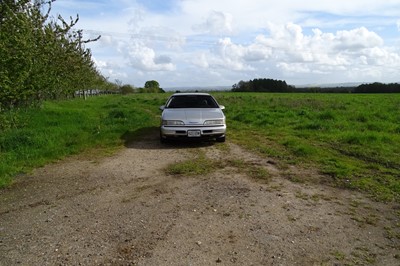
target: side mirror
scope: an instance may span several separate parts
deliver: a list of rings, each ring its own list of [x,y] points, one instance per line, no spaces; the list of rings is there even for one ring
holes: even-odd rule
[[[223,105],[219,105],[220,109],[223,110],[225,109],[225,106]]]
[[[165,105],[163,105],[159,107],[159,110],[163,111],[165,109]]]

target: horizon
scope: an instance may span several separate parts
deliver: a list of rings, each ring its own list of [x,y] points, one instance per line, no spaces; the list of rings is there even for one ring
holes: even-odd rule
[[[289,84],[287,85],[293,86],[297,89],[312,88],[320,88],[324,89],[337,88],[344,88],[357,87],[360,85],[377,83],[381,83],[381,82],[366,82],[368,83],[360,82],[346,82],[342,83],[338,83],[315,84],[307,84],[295,85]],[[172,87],[168,87],[162,88],[169,91],[170,90],[194,90],[192,89],[199,90],[206,90],[211,89],[211,91],[220,91],[227,89],[231,90],[233,85],[229,86],[230,85],[222,86],[224,85],[216,86],[198,86],[194,85],[192,86],[188,86],[178,87],[180,86]],[[400,84],[400,82],[391,82],[389,83],[382,83],[383,84]]]

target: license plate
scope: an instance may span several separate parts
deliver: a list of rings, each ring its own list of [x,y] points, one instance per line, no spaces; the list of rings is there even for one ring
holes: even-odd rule
[[[187,132],[189,138],[190,137],[200,137],[201,135],[201,131],[199,130],[190,130]]]

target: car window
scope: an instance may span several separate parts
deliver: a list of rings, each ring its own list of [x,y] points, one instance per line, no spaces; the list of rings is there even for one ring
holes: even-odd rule
[[[178,96],[172,96],[167,104],[166,108],[216,108],[220,107],[218,105],[212,97],[207,95],[180,95]]]

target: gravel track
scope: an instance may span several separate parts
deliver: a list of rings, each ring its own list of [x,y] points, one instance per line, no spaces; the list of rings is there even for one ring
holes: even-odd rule
[[[159,144],[156,135],[151,134],[141,140],[131,143],[111,157],[93,159],[76,156],[35,170],[32,174],[19,177],[12,187],[0,191],[0,265],[276,265],[400,265],[400,251],[399,205],[392,203],[377,203],[358,192],[339,189],[317,182],[294,183],[286,177],[295,175],[297,180],[326,180],[313,171],[292,167],[281,169],[278,162],[267,158],[261,158],[228,141],[222,150],[221,145],[207,144]],[[174,176],[165,174],[165,169],[168,165],[194,158],[200,152],[218,161],[240,160],[246,163],[247,169],[241,169],[229,164],[205,176]],[[266,170],[270,177],[268,182],[257,180],[249,176],[252,167],[260,167]]]

